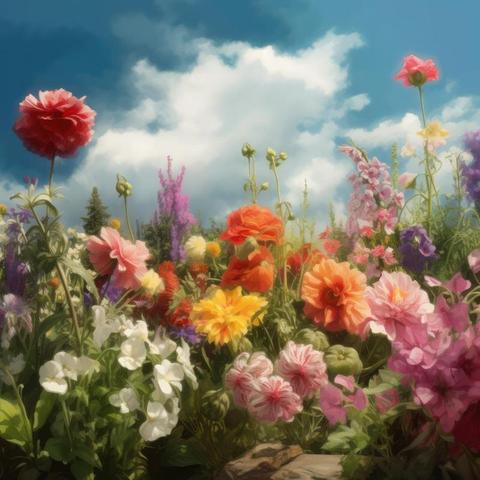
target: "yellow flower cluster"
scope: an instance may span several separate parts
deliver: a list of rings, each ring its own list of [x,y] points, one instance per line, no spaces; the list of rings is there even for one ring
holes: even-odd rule
[[[242,295],[241,286],[231,290],[216,289],[210,297],[201,300],[194,305],[191,318],[197,332],[206,335],[209,342],[218,345],[223,345],[238,340],[247,333],[249,328],[260,323],[263,317],[263,312],[259,311],[268,304],[264,298],[252,294],[246,295]]]

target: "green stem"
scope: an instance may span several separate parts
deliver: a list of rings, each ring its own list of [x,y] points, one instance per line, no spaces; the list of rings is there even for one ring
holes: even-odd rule
[[[132,243],[133,242],[135,242],[135,238],[131,227],[129,218],[128,207],[127,197],[128,196],[124,195],[124,203],[125,215],[127,226]]]
[[[48,182],[49,187],[49,191],[51,191],[51,187],[54,173],[55,160],[55,156],[52,156],[50,160],[50,165],[49,180],[49,184]]]
[[[74,307],[73,302],[68,286],[67,278],[59,260],[55,260],[55,266],[62,284],[72,320],[74,328],[78,346],[78,352],[80,356],[82,353],[82,343],[79,324],[76,312]],[[33,206],[30,206],[30,209],[43,235],[49,251],[51,253],[49,244],[48,240],[48,236],[44,226]]]
[[[425,137],[424,144],[425,170],[425,176],[427,193],[427,216],[426,223],[427,231],[430,236],[431,232],[432,222],[433,206],[433,190],[435,189],[433,175],[431,169],[431,161],[430,154],[428,148],[428,139]],[[422,86],[418,87],[420,108],[423,128],[425,129],[427,125],[424,101],[423,91]]]
[[[73,448],[73,439],[71,429],[71,419],[64,399],[63,396],[60,396],[60,404],[61,402],[62,411],[64,419],[65,427],[70,445],[71,448]]]

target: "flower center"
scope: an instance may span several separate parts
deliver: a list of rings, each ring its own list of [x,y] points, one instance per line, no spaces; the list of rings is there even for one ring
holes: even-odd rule
[[[398,287],[395,287],[391,293],[390,296],[390,301],[396,304],[400,303],[402,301],[407,297],[408,293],[409,292],[403,291]]]

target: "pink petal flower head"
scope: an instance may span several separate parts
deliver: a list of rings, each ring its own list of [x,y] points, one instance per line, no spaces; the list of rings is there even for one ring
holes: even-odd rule
[[[328,383],[327,368],[323,358],[323,353],[318,351],[314,350],[312,345],[296,344],[290,340],[286,346],[280,353],[276,365],[277,372],[292,385],[293,391],[303,398],[310,396],[316,392],[319,388]]]
[[[143,241],[132,242],[121,237],[118,231],[110,227],[103,227],[100,233],[100,237],[92,236],[88,239],[87,246],[90,260],[96,271],[101,275],[112,275],[111,280],[112,286],[123,289],[134,289],[140,287],[140,279],[147,271],[146,261],[150,256],[148,249]]]
[[[344,396],[342,391],[337,387],[331,384],[327,384],[321,389],[319,399],[319,405],[323,413],[331,426],[335,425],[338,423],[346,424],[347,414],[344,404]]]
[[[370,329],[375,333],[383,333],[392,341],[403,338],[407,341],[413,341],[417,333],[421,334],[423,330],[424,315],[434,311],[434,306],[430,303],[427,293],[421,289],[419,284],[403,272],[383,272],[378,282],[368,289],[366,295],[371,311]]]
[[[291,385],[279,376],[274,375],[269,377],[260,378],[257,383],[255,388],[248,398],[248,410],[257,420],[262,422],[273,423],[280,420],[281,421],[289,422],[293,420],[294,416],[302,410],[303,406],[300,398],[293,390]]]
[[[248,361],[250,354],[246,352],[244,352],[237,356],[232,367],[227,373],[225,377],[225,384],[233,393],[234,402],[238,407],[247,408],[248,398],[252,391],[253,391],[255,378],[247,370]]]
[[[476,274],[480,271],[480,249],[476,249],[471,252],[468,256],[468,261],[471,271]]]
[[[398,184],[400,188],[405,189],[406,189],[413,185],[416,179],[417,175],[417,174],[412,173],[408,172],[405,172],[398,177]]]
[[[458,272],[445,284],[446,288],[452,292],[458,294],[460,294],[467,290],[471,288],[471,281],[467,280]]]
[[[85,97],[77,98],[70,92],[61,89],[49,91],[40,91],[38,99],[30,93],[20,104],[19,109],[21,114],[14,125],[14,130],[28,150],[43,157],[51,159],[57,156],[64,157],[73,156],[79,148],[87,144],[92,138],[95,113],[91,108],[84,103]]]
[[[423,60],[413,55],[409,55],[404,58],[402,67],[394,78],[403,82],[404,85],[408,87],[411,86],[420,87],[428,82],[439,79],[439,71],[432,59]]]
[[[334,383],[343,387],[350,392],[354,392],[356,386],[354,377],[350,375],[351,376],[347,376],[339,374],[337,375],[336,375],[334,379]]]

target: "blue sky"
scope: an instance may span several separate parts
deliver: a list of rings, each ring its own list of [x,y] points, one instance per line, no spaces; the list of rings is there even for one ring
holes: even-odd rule
[[[480,79],[477,26],[480,10],[478,1],[390,2],[383,0],[330,1],[312,0],[67,0],[13,0],[5,2],[0,11],[0,50],[4,67],[0,82],[0,159],[2,196],[16,191],[24,175],[34,175],[45,181],[48,174],[48,163],[26,152],[11,130],[20,100],[29,92],[64,87],[78,96],[87,95],[89,104],[97,111],[96,139],[76,158],[60,163],[57,178],[65,187],[64,207],[68,222],[77,224],[92,185],[98,184],[113,213],[119,211],[113,188],[116,172],[133,179],[136,190],[134,212],[145,219],[153,212],[157,185],[156,170],[165,164],[165,155],[172,155],[177,165],[187,164],[186,186],[197,214],[203,219],[222,214],[244,201],[241,188],[245,167],[238,153],[242,142],[251,141],[261,153],[270,145],[289,154],[282,187],[289,200],[299,201],[304,178],[311,185],[313,217],[324,219],[329,201],[334,201],[341,214],[349,189],[344,177],[351,165],[336,152],[336,146],[347,135],[374,152],[382,154],[391,142],[404,142],[415,134],[417,105],[415,93],[391,79],[408,52],[435,59],[441,69],[442,80],[428,87],[427,107],[433,116],[449,124],[453,145],[463,130],[476,127],[480,118],[477,92]],[[406,161],[405,168],[414,169],[415,165]],[[268,172],[261,168],[261,174],[268,180]]]

